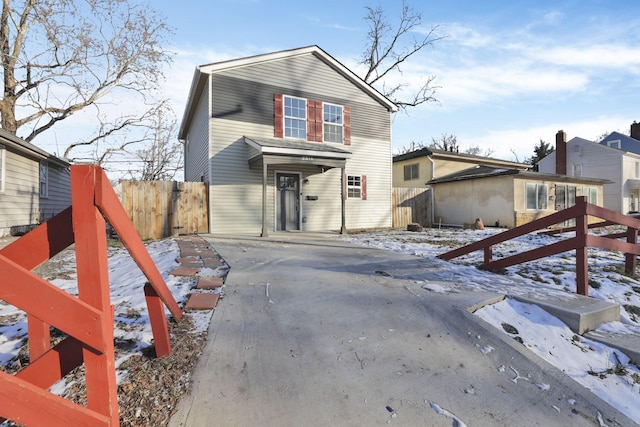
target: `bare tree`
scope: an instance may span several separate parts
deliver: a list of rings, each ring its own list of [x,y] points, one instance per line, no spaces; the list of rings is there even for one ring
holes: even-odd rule
[[[432,26],[426,30],[422,26],[422,15],[411,7],[403,0],[400,20],[396,26],[390,25],[381,6],[374,7],[366,6],[367,13],[364,19],[369,25],[366,45],[360,61],[368,68],[362,80],[379,88],[382,93],[396,103],[400,109],[404,110],[408,107],[413,107],[428,102],[437,102],[435,94],[438,88],[435,75],[426,76],[421,86],[411,94],[407,95],[402,92],[410,85],[402,82],[386,83],[391,80],[390,75],[394,72],[402,74],[401,66],[424,49],[447,36],[439,34],[439,26]]]
[[[98,162],[110,149],[116,150],[121,147],[110,147],[103,141],[129,128],[143,125],[157,107],[153,94],[159,80],[163,78],[162,66],[171,59],[169,53],[163,49],[163,39],[170,31],[163,17],[159,16],[149,5],[119,0],[4,0],[0,17],[0,37],[1,71],[3,75],[3,96],[0,100],[0,123],[3,128],[33,143],[38,136],[79,112],[93,106],[96,116],[96,129],[93,135],[83,140],[71,140],[66,145],[64,156],[73,159],[73,153],[82,147],[92,148]],[[149,112],[123,112],[125,106],[108,106],[109,97],[117,94],[121,97],[133,95],[135,99],[148,106]],[[101,153],[96,151],[101,141],[103,149]],[[114,114],[114,110],[120,110],[120,114]]]
[[[459,152],[459,147],[456,136],[452,134],[442,134],[439,138],[432,137],[432,142],[430,145],[430,147],[446,151],[453,152]]]
[[[183,145],[176,139],[177,131],[177,123],[173,116],[166,111],[160,110],[155,118],[156,127],[150,135],[152,139],[149,144],[145,149],[136,151],[136,157],[142,161],[142,168],[139,174],[132,174],[134,178],[144,180],[173,180],[177,172],[183,168]]]
[[[494,149],[489,148],[482,149],[479,145],[473,145],[463,150],[463,153],[482,157],[489,157],[494,153]]]

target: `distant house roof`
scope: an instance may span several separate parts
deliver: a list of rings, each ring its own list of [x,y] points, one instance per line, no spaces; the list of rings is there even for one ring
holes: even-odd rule
[[[431,147],[423,147],[423,148],[406,153],[394,156],[392,162],[396,162],[424,157],[432,157],[455,160],[462,161],[470,161],[483,164],[489,163],[494,165],[498,165],[518,169],[528,169],[532,167],[532,165],[483,156],[448,151]]]
[[[603,139],[599,144],[611,147],[610,143],[616,141],[620,142],[619,149],[629,152],[640,154],[640,141],[629,136],[618,132],[613,132]]]
[[[3,129],[0,129],[0,145],[4,145],[12,147],[13,149],[26,155],[41,160],[46,160],[58,164],[59,166],[68,167],[70,166],[69,162],[63,159],[51,154],[28,142],[18,137],[12,133]]]
[[[508,168],[501,168],[485,165],[481,165],[431,180],[426,184],[435,184],[486,178],[509,175],[517,175],[526,179],[564,182],[601,184],[609,184],[613,182],[609,180],[593,178],[575,177],[564,175],[553,174],[534,172],[520,169]]]
[[[221,71],[254,64],[308,54],[313,54],[355,85],[359,87],[366,93],[392,112],[398,111],[398,106],[326,52],[316,45],[305,47],[252,56],[248,57],[207,64],[196,67],[187,103],[181,124],[178,136],[179,139],[185,139],[187,126],[190,121],[197,106],[196,101],[204,86],[209,75]]]

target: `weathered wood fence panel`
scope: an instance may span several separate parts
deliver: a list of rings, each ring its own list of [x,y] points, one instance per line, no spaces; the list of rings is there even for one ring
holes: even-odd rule
[[[151,181],[121,181],[119,191],[122,204],[142,239],[156,239],[183,234],[208,233],[208,216],[207,187],[205,183],[197,182]]]
[[[393,215],[393,227],[405,227],[411,223],[417,223],[423,226],[431,226],[430,219],[431,206],[430,203],[430,189],[426,188],[414,188],[394,187],[392,193]]]

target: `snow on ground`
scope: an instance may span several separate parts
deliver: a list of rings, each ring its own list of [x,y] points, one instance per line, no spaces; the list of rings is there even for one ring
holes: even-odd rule
[[[150,346],[153,338],[143,288],[147,280],[124,247],[108,247],[108,265],[111,295],[111,304],[115,306],[114,331],[116,346],[116,367],[120,366],[126,359]],[[25,359],[24,348],[27,338],[27,322],[25,313],[0,300],[0,365],[9,371],[16,370]],[[196,277],[179,277],[168,274],[179,265],[176,259],[180,254],[178,244],[172,238],[148,243],[146,248],[178,304],[182,304],[196,285]],[[71,295],[77,296],[77,279],[75,267],[75,253],[67,249],[46,263],[55,263],[55,268],[45,269],[42,277]],[[213,310],[190,314],[195,325],[194,334],[207,330]],[[206,276],[223,275],[223,271],[207,269]],[[64,388],[64,380],[51,390],[60,394]],[[125,377],[127,372],[117,371],[118,379]]]
[[[418,233],[401,230],[356,234],[343,238],[350,242],[423,257],[429,262],[429,272],[434,278],[431,282],[416,278],[415,282],[431,292],[488,291],[512,295],[543,295],[558,298],[572,298],[575,293],[575,256],[573,251],[507,268],[498,274],[480,270],[476,267],[483,262],[483,252],[479,251],[448,261],[439,260],[436,256],[448,251],[491,236],[504,230],[488,229],[481,231],[453,229],[426,229]],[[520,341],[528,348],[635,421],[640,423],[640,369],[629,362],[629,358],[619,351],[575,334],[562,322],[537,306],[507,299],[476,311],[477,315],[504,333]],[[640,337],[640,281],[624,275],[624,254],[590,247],[588,252],[589,266],[589,296],[621,304],[621,321],[603,325],[595,331],[634,334]],[[494,246],[494,259],[522,252],[556,242],[564,237],[557,237],[531,234]]]

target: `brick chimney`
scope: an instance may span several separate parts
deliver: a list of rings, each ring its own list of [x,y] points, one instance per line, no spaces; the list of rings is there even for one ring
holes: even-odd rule
[[[559,130],[556,135],[556,166],[555,170],[556,174],[562,175],[566,175],[567,173],[566,145],[566,134],[563,130]]]
[[[635,139],[638,140],[640,140],[640,123],[637,123],[635,120],[631,125],[630,136]]]

